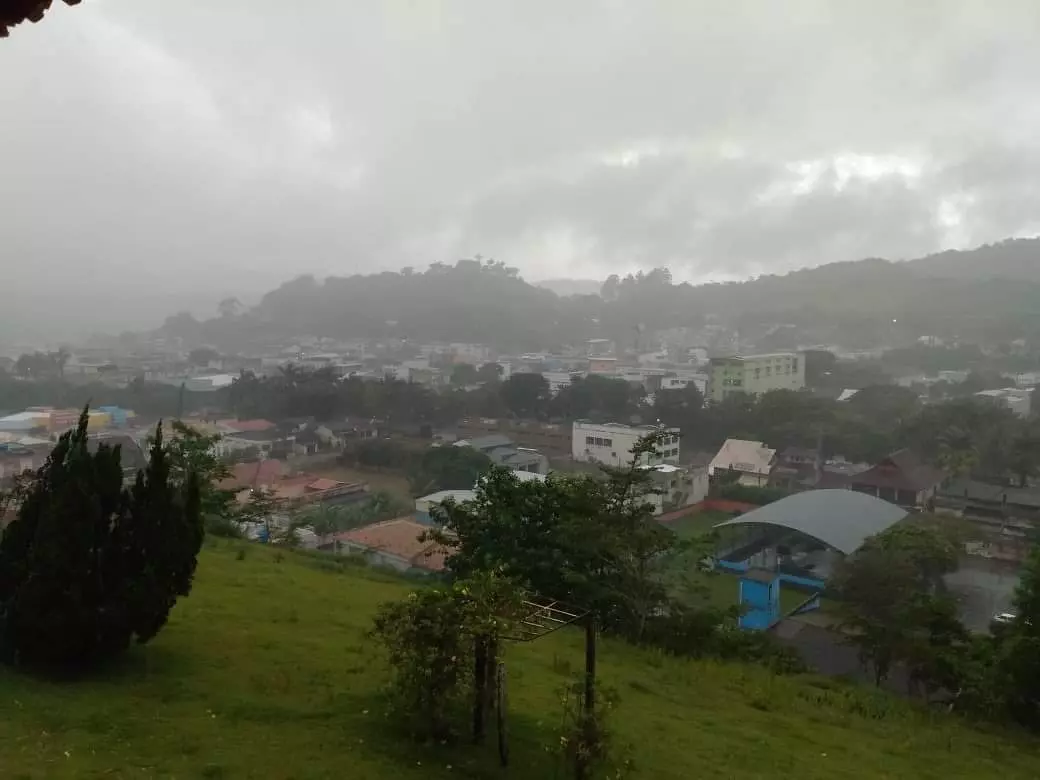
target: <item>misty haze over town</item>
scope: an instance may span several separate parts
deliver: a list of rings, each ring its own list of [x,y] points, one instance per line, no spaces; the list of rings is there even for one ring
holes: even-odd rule
[[[0,152],[4,247],[4,329],[64,337],[87,330],[153,327],[177,309],[207,315],[229,294],[249,303],[296,274],[337,275],[416,267],[484,253],[517,268],[525,279],[593,278],[667,265],[678,281],[728,280],[865,257],[902,259],[1036,233],[1037,85],[1040,57],[1032,41],[1038,11],[1031,2],[1002,2],[999,15],[975,2],[838,4],[828,2],[646,3],[479,3],[308,3],[305,12],[280,2],[96,0],[76,8],[55,7],[46,24],[22,28],[0,48]]]

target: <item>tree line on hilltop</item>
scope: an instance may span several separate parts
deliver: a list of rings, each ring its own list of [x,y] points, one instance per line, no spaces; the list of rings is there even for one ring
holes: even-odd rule
[[[922,334],[979,343],[1007,342],[1020,337],[1040,342],[1040,319],[1035,314],[1040,296],[1040,278],[1019,273],[1022,258],[1034,259],[1036,242],[1010,242],[1018,263],[1010,271],[966,276],[958,256],[956,279],[944,275],[944,263],[893,263],[876,259],[839,263],[736,283],[693,285],[675,282],[666,267],[605,280],[601,294],[561,297],[522,280],[515,269],[493,260],[463,259],[452,265],[434,262],[428,269],[326,278],[299,277],[268,293],[257,306],[243,311],[224,309],[214,318],[200,322],[186,312],[169,317],[159,331],[194,345],[209,344],[230,350],[295,336],[352,337],[483,343],[505,352],[550,349],[596,337],[612,338],[624,349],[646,348],[644,333],[671,328],[700,328],[708,322],[722,323],[754,341],[767,338],[780,322],[796,331],[801,343],[833,343],[865,348],[887,343],[910,343]],[[974,250],[980,258],[1007,250],[1001,245]]]

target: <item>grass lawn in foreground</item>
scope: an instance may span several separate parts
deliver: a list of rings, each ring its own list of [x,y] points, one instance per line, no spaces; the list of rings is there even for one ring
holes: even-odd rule
[[[148,647],[138,648],[108,672],[75,682],[55,683],[0,670],[0,776],[5,780],[89,780],[93,778],[273,778],[279,780],[406,780],[410,778],[519,778],[541,780],[564,776],[547,748],[557,742],[562,711],[558,693],[582,668],[582,635],[567,629],[535,643],[507,647],[509,726],[513,765],[499,771],[492,747],[413,745],[392,735],[378,694],[385,671],[376,647],[366,634],[378,603],[404,596],[413,585],[380,574],[306,556],[250,546],[240,561],[240,543],[217,542],[204,549],[194,593],[177,606],[166,629]],[[777,678],[759,667],[675,659],[605,639],[600,644],[600,679],[621,696],[610,726],[619,742],[630,746],[637,776],[660,780],[698,778],[796,778],[806,780],[845,778],[1036,778],[1040,757],[1036,742],[1021,737],[983,733],[953,718],[919,711],[891,696],[815,677]]]

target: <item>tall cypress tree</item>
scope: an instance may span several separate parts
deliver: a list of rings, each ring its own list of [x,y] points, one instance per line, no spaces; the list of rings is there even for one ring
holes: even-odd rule
[[[151,450],[147,469],[139,473],[132,489],[124,488],[120,449],[102,443],[92,452],[88,445],[86,408],[76,429],[63,436],[26,495],[18,515],[0,539],[0,659],[8,663],[73,668],[88,666],[124,651],[132,641],[147,642],[163,627],[177,597],[189,593],[202,538],[198,484],[192,474],[183,486],[170,482],[168,458],[159,429]]]

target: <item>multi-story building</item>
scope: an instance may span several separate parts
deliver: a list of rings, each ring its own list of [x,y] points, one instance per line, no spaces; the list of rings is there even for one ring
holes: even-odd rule
[[[802,353],[794,352],[779,353],[711,358],[707,397],[709,401],[720,402],[733,393],[759,394],[778,389],[798,390],[805,387],[805,361]]]
[[[662,429],[652,426],[633,426],[616,423],[608,423],[598,424],[585,421],[574,421],[572,429],[572,456],[576,461],[597,462],[607,465],[622,466],[631,462],[633,448],[642,437]],[[679,428],[666,428],[668,435],[658,444],[658,455],[648,454],[642,458],[642,465],[652,466],[663,463],[677,463],[679,458]]]

